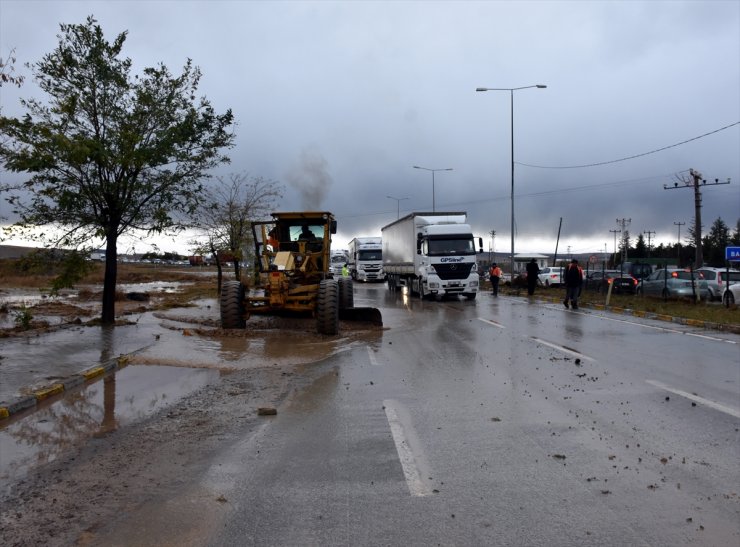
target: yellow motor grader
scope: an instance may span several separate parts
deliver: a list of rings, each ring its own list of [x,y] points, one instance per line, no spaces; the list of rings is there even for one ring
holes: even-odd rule
[[[330,269],[330,259],[331,235],[336,233],[337,223],[330,212],[287,212],[271,214],[272,219],[252,223],[255,246],[256,267],[258,274],[258,283],[254,289],[249,289],[240,281],[228,281],[223,284],[220,299],[221,326],[226,329],[245,328],[247,319],[253,314],[303,313],[312,315],[316,318],[317,331],[322,334],[334,335],[338,333],[339,319],[366,321],[382,326],[382,318],[378,308],[355,308],[352,279],[348,277],[334,276]]]

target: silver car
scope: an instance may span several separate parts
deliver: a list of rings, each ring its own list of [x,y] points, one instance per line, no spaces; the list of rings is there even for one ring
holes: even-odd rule
[[[703,275],[708,284],[709,296],[709,300],[720,300],[725,289],[728,285],[727,280],[727,268],[722,268],[704,267],[696,270]],[[729,285],[740,283],[740,270],[729,269]]]
[[[665,298],[676,297],[688,297],[692,298],[698,295],[702,300],[706,300],[709,295],[708,285],[700,272],[673,268],[659,269],[654,272],[648,277],[640,281],[637,290],[637,294],[660,296]]]

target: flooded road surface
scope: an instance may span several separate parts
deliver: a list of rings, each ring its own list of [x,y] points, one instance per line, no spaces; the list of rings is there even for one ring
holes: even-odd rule
[[[50,462],[94,436],[101,435],[138,420],[142,419],[204,386],[218,381],[219,374],[217,370],[184,369],[163,366],[149,367],[129,366],[95,382],[73,391],[18,420],[6,420],[10,423],[0,428],[0,481],[8,486],[23,476],[35,466]]]
[[[0,477],[6,484],[21,477],[36,465],[52,461],[61,454],[93,437],[146,417],[210,384],[218,382],[221,375],[235,370],[311,363],[351,348],[362,335],[349,328],[347,334],[339,337],[322,337],[313,333],[314,321],[309,318],[253,318],[245,331],[223,331],[219,329],[218,303],[205,299],[194,302],[192,307],[145,313],[129,317],[130,325],[108,327],[75,325],[27,337],[3,339],[0,364],[0,401],[8,401],[121,356],[126,355],[125,367],[38,405],[35,409],[0,422]]]

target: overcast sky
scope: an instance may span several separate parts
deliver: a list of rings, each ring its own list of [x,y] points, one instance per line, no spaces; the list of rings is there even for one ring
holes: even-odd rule
[[[740,3],[736,1],[355,2],[139,1],[64,2],[0,0],[0,55],[15,47],[18,71],[30,76],[23,63],[37,61],[56,47],[60,23],[83,23],[87,15],[95,15],[110,41],[121,31],[129,31],[123,54],[132,59],[135,72],[162,62],[177,74],[188,57],[203,70],[200,91],[222,112],[231,107],[239,126],[231,163],[215,174],[244,172],[282,182],[288,189],[280,210],[317,208],[335,213],[340,224],[334,247],[344,247],[351,237],[379,235],[381,227],[412,211],[467,211],[476,236],[483,236],[485,251],[491,246],[490,230],[496,230],[495,251],[510,252],[511,132],[509,91],[476,92],[476,87],[511,88],[542,84],[548,88],[514,91],[516,252],[554,252],[561,217],[560,254],[612,251],[617,219],[631,219],[627,227],[632,237],[650,230],[653,242],[675,243],[680,222],[690,223],[695,215],[692,189],[663,190],[693,167],[709,181],[731,179],[731,184],[704,187],[702,217],[706,231],[719,216],[734,230],[740,211]],[[0,97],[4,115],[21,115],[17,98],[38,92],[30,77],[21,90],[5,86]],[[185,252],[188,247],[160,241],[161,249]],[[322,195],[319,202],[306,202],[309,193]],[[432,174],[413,165],[446,171]],[[8,216],[8,205],[1,204],[0,216]]]

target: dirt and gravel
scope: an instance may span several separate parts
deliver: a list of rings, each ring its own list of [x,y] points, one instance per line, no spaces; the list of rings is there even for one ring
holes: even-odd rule
[[[91,439],[78,450],[73,450],[57,460],[35,470],[12,488],[11,493],[0,502],[0,543],[7,546],[52,545],[96,545],[96,530],[116,519],[121,512],[172,494],[204,473],[212,456],[255,431],[269,416],[258,416],[258,408],[277,408],[291,392],[300,388],[325,371],[322,365],[303,366],[297,373],[294,366],[271,366],[224,374],[218,384],[208,386],[143,421]]]
[[[204,474],[213,456],[248,436],[273,416],[263,409],[278,409],[285,399],[320,376],[331,372],[320,360],[332,351],[319,351],[309,359],[293,361],[289,359],[263,359],[247,369],[220,368],[220,381],[205,386],[140,421],[97,434],[85,442],[63,451],[54,461],[38,466],[14,484],[5,485],[0,502],[0,544],[9,546],[52,545],[96,545],[99,530],[112,524],[122,513],[162,499],[170,499]],[[274,336],[282,330],[319,345],[326,340],[314,333],[314,321],[309,319],[253,318],[250,331],[223,331],[197,314],[188,314],[188,310],[156,298],[146,302],[131,302],[120,306],[121,321],[135,321],[136,314],[156,309],[170,320],[175,318],[183,335],[219,339],[248,336],[259,337],[261,332]],[[57,328],[54,323],[86,323],[92,317],[85,306],[42,303],[33,311],[44,320],[30,327],[33,336],[41,336]],[[29,331],[5,325],[3,336],[29,335]],[[349,334],[346,344],[362,330],[353,324],[341,325]],[[212,499],[215,508],[222,502]]]

